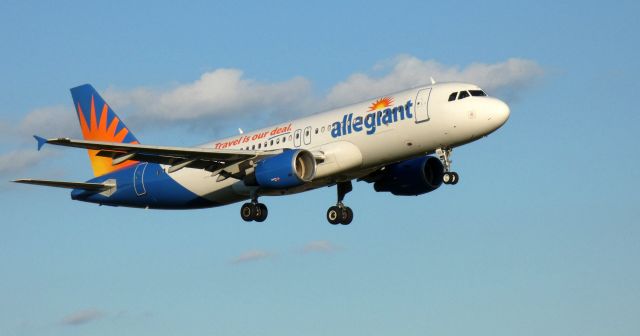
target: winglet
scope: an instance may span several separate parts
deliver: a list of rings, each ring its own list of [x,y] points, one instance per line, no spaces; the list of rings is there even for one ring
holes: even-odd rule
[[[37,142],[37,148],[39,152],[43,146],[47,143],[47,139],[44,138],[36,135],[33,135]]]

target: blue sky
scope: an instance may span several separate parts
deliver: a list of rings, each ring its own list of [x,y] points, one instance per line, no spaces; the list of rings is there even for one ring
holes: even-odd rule
[[[0,177],[5,181],[21,177],[85,180],[92,175],[84,152],[56,147],[37,153],[30,133],[65,137],[57,132],[78,132],[68,88],[90,81],[102,93],[143,143],[190,145],[283,119],[348,100],[335,94],[341,87],[354,91],[353,100],[361,99],[363,83],[374,85],[371,92],[416,81],[413,75],[433,72],[437,80],[476,79],[491,93],[508,100],[512,111],[510,121],[494,135],[454,151],[453,160],[462,182],[422,196],[405,198],[375,193],[367,183],[356,183],[346,202],[357,212],[355,222],[347,227],[327,225],[323,215],[335,200],[335,189],[329,188],[284,198],[264,198],[271,211],[267,223],[242,223],[238,206],[192,211],[152,211],[102,207],[70,201],[67,191],[0,183],[0,335],[361,335],[637,335],[640,331],[640,255],[638,126],[640,121],[635,103],[640,67],[637,38],[639,5],[633,1],[604,2],[380,2],[376,1],[304,3],[198,2],[177,5],[171,2],[55,2],[5,1],[0,4]],[[201,89],[206,94],[181,105],[174,102]],[[167,104],[150,105],[147,96]]]

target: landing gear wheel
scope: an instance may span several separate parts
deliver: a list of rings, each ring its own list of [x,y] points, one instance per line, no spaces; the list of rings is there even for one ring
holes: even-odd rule
[[[453,174],[449,172],[445,172],[443,175],[443,183],[446,184],[451,184],[454,178],[454,176]]]
[[[268,214],[268,210],[266,206],[267,205],[261,204],[263,203],[258,203],[256,206],[256,217],[253,219],[257,222],[262,222],[267,219]]]
[[[256,211],[256,207],[255,204],[251,203],[244,203],[241,207],[241,218],[245,221],[249,222],[251,221],[255,218],[254,215]]]
[[[327,211],[326,217],[330,224],[335,225],[340,223],[342,219],[342,210],[337,206],[331,206]]]
[[[455,185],[459,182],[459,177],[458,173],[454,172],[451,173],[453,177],[452,183],[451,181],[450,184]]]
[[[353,219],[353,211],[348,207],[344,206],[343,201],[346,194],[353,190],[351,181],[344,182],[337,182],[337,202],[336,206],[331,206],[327,211],[326,217],[330,224],[334,225],[339,224],[347,225],[351,223]]]
[[[459,175],[455,172],[445,172],[443,175],[443,183],[446,184],[454,185],[458,183],[459,179]]]
[[[348,225],[352,222],[353,218],[353,212],[350,207],[345,207],[341,209],[342,211],[341,225]]]
[[[252,202],[250,203],[244,203],[241,207],[240,215],[243,220],[248,222],[253,221],[262,222],[267,219],[268,214],[268,210],[265,204]]]

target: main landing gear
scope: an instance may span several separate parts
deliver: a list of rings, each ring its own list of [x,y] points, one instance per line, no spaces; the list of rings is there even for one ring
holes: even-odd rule
[[[263,204],[258,202],[256,195],[252,195],[252,200],[248,203],[244,203],[241,207],[241,216],[243,220],[249,222],[251,221],[262,222],[266,219],[268,215],[268,211],[267,206]]]
[[[327,211],[327,219],[331,225],[335,225],[340,224],[344,225],[348,225],[352,222],[353,218],[353,212],[350,207],[346,207],[343,203],[344,198],[347,193],[353,190],[351,181],[346,182],[340,182],[337,184],[338,200],[336,206],[331,206]]]
[[[448,184],[453,185],[457,184],[459,180],[459,176],[458,173],[450,171],[452,161],[449,159],[452,153],[452,149],[449,148],[441,149],[440,148],[436,150],[436,153],[443,164],[444,168],[443,181],[444,184]]]

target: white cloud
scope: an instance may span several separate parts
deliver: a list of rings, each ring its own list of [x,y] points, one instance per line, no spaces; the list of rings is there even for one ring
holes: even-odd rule
[[[17,129],[20,135],[26,137],[34,134],[49,137],[76,137],[80,136],[80,129],[79,124],[73,104],[71,103],[67,106],[54,106],[34,109],[23,118]]]
[[[544,72],[541,66],[534,61],[515,58],[502,62],[491,64],[475,63],[462,68],[458,66],[448,66],[433,60],[421,60],[413,56],[403,55],[396,57],[393,61],[378,64],[374,68],[377,72],[381,72],[385,74],[376,77],[361,73],[357,73],[350,76],[344,81],[337,84],[331,89],[326,99],[329,104],[334,106],[362,100],[429,83],[432,76],[438,82],[454,81],[468,82],[477,84],[490,93],[497,92],[508,97],[513,97],[515,93],[541,77]]]
[[[318,240],[316,241],[312,241],[308,243],[303,247],[302,251],[306,253],[317,252],[334,252],[340,249],[341,248],[337,246],[331,242],[326,240]]]
[[[90,308],[92,309],[87,309],[75,312],[67,316],[62,319],[61,323],[65,325],[74,326],[85,324],[102,318],[106,315],[105,313],[96,309]]]
[[[234,118],[240,115],[259,115],[259,113],[276,114],[288,114],[301,108],[311,95],[311,84],[308,80],[301,77],[296,77],[282,82],[264,83],[251,79],[245,78],[242,71],[237,69],[218,69],[213,71],[204,73],[199,79],[191,83],[181,85],[169,90],[155,90],[143,87],[130,90],[109,89],[105,93],[106,99],[114,106],[131,106],[136,112],[136,118],[158,123],[201,120],[224,119]]]
[[[249,250],[232,259],[231,263],[235,264],[259,260],[268,258],[273,256],[272,254],[266,251],[260,250]]]
[[[30,111],[20,121],[4,120],[0,120],[0,143],[14,146],[17,143],[23,144],[27,143],[36,145],[32,135],[38,135],[46,137],[79,137],[81,134],[78,120],[72,102],[67,106],[53,106],[37,108]]]
[[[391,60],[377,64],[371,69],[377,76],[364,73],[355,73],[333,86],[323,98],[313,94],[311,81],[302,77],[296,77],[280,82],[262,82],[246,77],[241,70],[224,68],[203,73],[199,79],[164,90],[142,87],[126,90],[111,88],[104,92],[105,99],[117,110],[121,108],[131,110],[131,114],[126,116],[125,120],[132,120],[136,126],[183,123],[195,126],[202,125],[202,121],[210,121],[214,128],[216,124],[224,126],[224,121],[242,119],[249,116],[253,119],[266,119],[274,117],[285,117],[316,112],[321,108],[346,104],[428,83],[431,76],[438,81],[464,81],[478,84],[490,93],[498,93],[509,98],[541,77],[545,73],[540,65],[530,60],[515,58],[492,64],[474,63],[464,67],[443,64],[433,60],[423,60],[407,55],[401,55]],[[78,136],[79,130],[73,105],[38,108],[30,112],[21,122],[19,128],[22,134],[49,134]]]
[[[37,165],[42,159],[51,156],[46,152],[39,152],[34,149],[30,150],[25,149],[23,150],[18,150],[0,155],[0,175],[3,176],[20,172]]]
[[[376,74],[354,73],[328,90],[325,96],[314,94],[311,82],[303,77],[296,77],[278,82],[263,82],[246,77],[241,70],[224,68],[206,72],[193,82],[177,85],[169,89],[157,89],[142,87],[126,90],[111,88],[104,91],[104,97],[116,111],[126,110],[121,115],[134,132],[140,128],[156,126],[172,127],[183,126],[221,130],[239,126],[248,129],[284,119],[321,111],[327,108],[351,103],[428,83],[431,76],[438,81],[460,81],[476,83],[492,94],[508,100],[516,98],[526,88],[544,75],[544,69],[533,60],[514,58],[492,64],[474,63],[466,66],[446,65],[434,60],[423,60],[405,54],[395,58],[375,65],[370,72]],[[0,120],[0,129],[11,135],[3,137],[3,142],[19,140],[19,142],[32,141],[31,135],[80,137],[80,132],[74,107],[70,105],[38,108],[27,114],[17,127],[12,127],[13,123]],[[36,163],[44,156],[36,156],[35,152],[21,150],[0,156],[0,173],[17,171]]]

